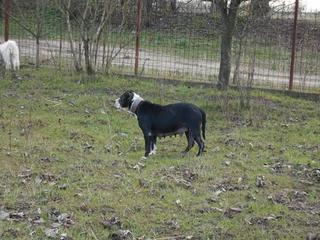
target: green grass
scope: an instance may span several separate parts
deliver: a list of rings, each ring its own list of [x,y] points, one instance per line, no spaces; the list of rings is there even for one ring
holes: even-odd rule
[[[319,178],[313,170],[320,167],[319,151],[320,117],[319,103],[257,91],[251,92],[250,103],[245,109],[240,107],[240,94],[235,91],[220,92],[215,89],[190,88],[184,85],[168,86],[152,81],[142,81],[111,76],[90,77],[45,69],[24,69],[19,73],[21,80],[7,78],[0,80],[0,210],[10,213],[24,212],[25,218],[0,220],[0,239],[46,239],[45,231],[58,221],[54,214],[68,213],[72,221],[58,227],[57,240],[65,233],[71,239],[109,239],[118,227],[105,228],[101,223],[115,216],[121,221],[122,229],[129,229],[136,238],[169,239],[169,237],[203,239],[304,239],[308,233],[316,233],[320,222],[319,209]],[[114,100],[126,89],[134,89],[146,99],[163,104],[181,101],[196,103],[207,112],[208,120],[206,146],[206,153],[200,158],[195,157],[196,147],[184,158],[179,154],[186,144],[184,137],[168,138],[158,141],[158,154],[143,161],[143,137],[134,117],[113,107]],[[266,186],[256,187],[256,176],[265,176]],[[289,202],[276,201],[276,194],[284,191]],[[307,193],[306,198],[301,201],[294,197],[294,191]],[[239,207],[242,211],[228,216],[228,208]],[[223,191],[214,202],[209,200],[217,190]],[[270,166],[277,163],[283,168],[274,173]],[[298,202],[306,206],[303,210],[291,209]],[[40,217],[45,222],[37,224],[32,221]]]

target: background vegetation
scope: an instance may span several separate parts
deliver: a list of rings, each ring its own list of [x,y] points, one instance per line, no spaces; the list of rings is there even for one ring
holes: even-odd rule
[[[143,0],[141,42],[140,40],[139,75],[151,77],[170,78],[185,80],[202,81],[235,85],[245,87],[251,86],[284,89],[288,87],[289,72],[291,60],[291,49],[293,22],[293,4],[284,5],[281,1],[275,1],[263,0],[243,1],[233,0],[235,8],[221,0],[207,1],[194,0],[190,1]],[[21,50],[23,64],[44,65],[87,72],[92,74],[99,72],[130,74],[134,73],[136,25],[136,2],[131,0],[111,1],[80,1],[76,0],[60,1],[28,1],[12,0],[10,37],[17,40]],[[297,30],[296,59],[294,85],[294,90],[318,92],[319,86],[318,78],[319,72],[319,13],[304,12],[301,6]],[[232,27],[225,25],[227,16],[223,17],[221,8],[235,9]],[[222,46],[222,42],[228,42],[227,46]],[[229,66],[223,70],[220,66]],[[221,37],[229,37],[227,41]],[[233,29],[232,33],[227,31]]]

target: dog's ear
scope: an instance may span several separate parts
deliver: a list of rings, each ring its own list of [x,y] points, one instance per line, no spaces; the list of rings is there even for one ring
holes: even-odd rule
[[[132,90],[129,90],[125,92],[124,95],[125,95],[124,98],[130,101],[133,99],[134,93]]]
[[[130,90],[126,91],[126,95],[127,93],[130,97],[134,95],[134,91],[133,90]]]

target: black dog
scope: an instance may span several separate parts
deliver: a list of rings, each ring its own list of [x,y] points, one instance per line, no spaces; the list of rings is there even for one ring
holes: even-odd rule
[[[199,148],[197,155],[198,156],[202,154],[204,150],[204,143],[201,137],[201,132],[200,127],[202,124],[202,135],[205,140],[205,134],[206,116],[205,112],[196,106],[188,103],[177,103],[163,106],[146,101],[137,94],[132,91],[127,91],[122,94],[120,98],[116,100],[115,105],[118,108],[128,108],[130,112],[134,113],[137,116],[140,128],[143,132],[145,141],[145,157],[155,153],[156,148],[155,144],[156,144],[157,137],[163,137],[172,135],[185,133],[188,143],[187,147],[183,153],[187,153],[194,145],[194,141],[198,144]]]

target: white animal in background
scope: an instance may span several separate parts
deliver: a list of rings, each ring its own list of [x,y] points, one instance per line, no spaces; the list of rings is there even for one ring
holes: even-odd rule
[[[16,42],[12,40],[9,40],[1,44],[0,45],[0,53],[6,69],[8,69],[19,70],[20,67],[19,50],[18,46]]]

